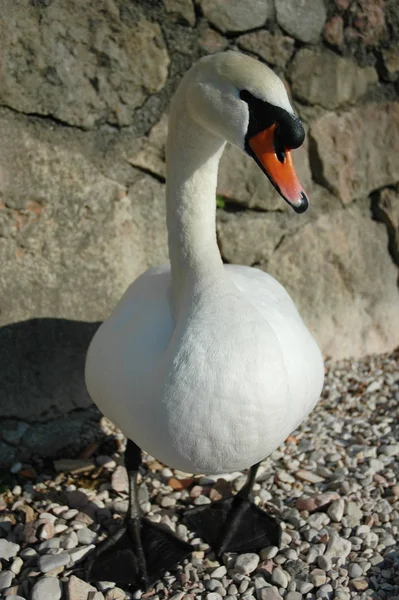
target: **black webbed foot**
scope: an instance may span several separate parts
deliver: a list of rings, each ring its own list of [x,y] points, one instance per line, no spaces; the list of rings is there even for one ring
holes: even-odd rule
[[[269,515],[247,499],[236,495],[235,497],[215,502],[210,505],[198,507],[190,511],[185,515],[185,519],[189,526],[208,542],[220,555],[229,551],[241,552],[258,550],[270,545],[279,546],[281,542],[281,528],[277,520]]]
[[[193,550],[192,546],[176,537],[169,528],[161,524],[154,523],[144,518],[140,518],[139,524],[140,532],[141,548],[137,548],[136,534],[133,530],[138,524],[127,520],[122,528],[97,548],[86,569],[86,577],[88,581],[112,581],[121,586],[131,590],[140,589],[146,590],[162,576],[164,572],[174,567],[190,554]]]

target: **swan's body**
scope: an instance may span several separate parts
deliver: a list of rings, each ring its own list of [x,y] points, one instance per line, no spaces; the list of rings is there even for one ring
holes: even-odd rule
[[[276,76],[255,60],[233,53],[205,58],[185,76],[172,104],[167,151],[167,196],[169,243],[171,266],[150,269],[132,284],[109,319],[100,327],[91,344],[87,360],[86,377],[89,392],[100,409],[137,445],[168,465],[191,473],[221,473],[248,467],[268,456],[307,415],[318,400],[323,382],[323,361],[316,343],[304,325],[291,298],[275,279],[259,270],[240,266],[223,266],[217,246],[215,231],[215,195],[218,164],[226,139],[244,149],[249,118],[246,104],[238,96],[237,90],[248,90],[267,105],[277,106],[284,114],[293,113],[283,86]],[[300,199],[290,202],[301,211]],[[293,183],[296,193],[303,195]]]
[[[227,265],[217,281],[193,293],[185,312],[174,323],[170,299],[170,267],[151,269],[133,283],[110,318],[102,326],[91,349],[89,360],[97,364],[95,381],[88,380],[90,391],[100,409],[143,449],[167,464],[184,471],[195,473],[221,473],[245,468],[260,461],[272,452],[306,416],[317,401],[323,379],[323,370],[319,349],[303,323],[292,300],[282,286],[270,276],[254,268]]]

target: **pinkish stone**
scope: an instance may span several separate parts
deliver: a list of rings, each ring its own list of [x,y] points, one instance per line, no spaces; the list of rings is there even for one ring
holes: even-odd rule
[[[341,16],[334,16],[329,20],[325,26],[324,31],[324,37],[328,43],[332,45],[337,47],[341,47],[344,41],[343,26],[343,20]]]
[[[328,492],[320,494],[307,498],[298,498],[296,502],[296,507],[300,510],[306,510],[310,512],[326,507],[332,502],[340,498],[339,494],[336,492]]]

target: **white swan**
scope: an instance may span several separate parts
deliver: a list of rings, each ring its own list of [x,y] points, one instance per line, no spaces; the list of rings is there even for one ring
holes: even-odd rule
[[[87,356],[86,380],[89,393],[96,404],[136,445],[170,466],[192,473],[223,473],[250,467],[268,456],[309,413],[319,398],[324,376],[323,360],[317,344],[305,326],[287,292],[274,278],[255,268],[222,264],[215,233],[215,200],[218,164],[226,140],[253,156],[281,194],[298,213],[307,209],[307,200],[293,169],[289,150],[300,145],[304,137],[302,125],[294,113],[281,80],[268,68],[252,58],[230,51],[203,58],[184,77],[172,101],[167,146],[167,218],[170,264],[148,270],[131,285],[112,314],[102,325],[94,337]],[[128,470],[137,470],[133,460]],[[226,542],[218,545],[226,550]]]

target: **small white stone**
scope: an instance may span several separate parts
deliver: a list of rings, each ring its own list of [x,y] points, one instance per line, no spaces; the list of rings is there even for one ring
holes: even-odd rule
[[[86,527],[79,530],[78,530],[77,534],[78,542],[83,545],[87,545],[91,544],[96,541],[98,537],[97,533]]]
[[[252,553],[245,553],[238,556],[234,566],[235,571],[247,575],[253,572],[257,567],[259,563],[260,558],[258,554]]]
[[[62,584],[56,577],[52,577],[43,577],[36,582],[32,590],[31,596],[31,600],[60,600],[62,595]]]
[[[217,568],[211,573],[211,577],[215,579],[221,579],[225,574],[226,576],[227,571],[226,567],[224,565]]]
[[[341,497],[340,499],[333,501],[331,505],[329,507],[327,511],[327,513],[331,520],[335,522],[340,522],[342,519],[344,513],[345,503],[344,501]]]
[[[38,568],[44,573],[48,572],[59,567],[66,566],[70,561],[70,556],[66,553],[63,553],[55,555],[45,555],[41,556],[38,560]]]
[[[20,548],[21,547],[17,544],[12,542],[10,542],[5,539],[0,539],[0,560],[3,559],[8,561],[9,560],[17,555]]]
[[[15,557],[11,565],[10,570],[16,575],[18,575],[20,572],[23,565],[23,561],[21,557],[17,556],[18,557]]]
[[[278,586],[284,588],[286,588],[288,584],[289,576],[284,570],[278,567],[275,567],[272,573],[271,580],[271,581]]]

